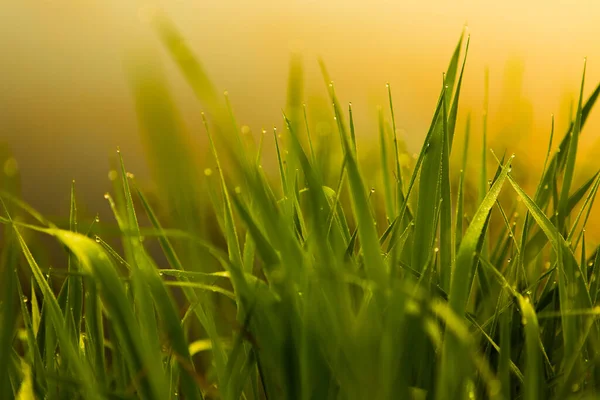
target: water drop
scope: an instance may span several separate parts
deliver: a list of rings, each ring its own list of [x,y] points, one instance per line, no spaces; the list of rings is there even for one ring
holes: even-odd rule
[[[108,200],[109,198],[110,200],[110,194],[109,193],[105,193],[104,196],[104,198]]]
[[[509,235],[509,238],[513,238],[513,233],[511,233],[513,232],[509,233],[508,237]]]
[[[375,193],[375,188],[372,187],[370,190],[371,193]]]
[[[163,276],[165,274],[161,271],[159,271],[159,276]]]
[[[101,242],[101,238],[100,237],[96,235],[95,237],[95,241],[98,243],[99,243]]]
[[[94,221],[95,223],[99,223],[100,221],[100,220],[99,216],[96,216]]]
[[[434,253],[438,253],[439,252],[439,248],[437,247],[434,248]]]
[[[507,263],[511,263],[512,262],[512,258],[508,258]]]
[[[212,169],[210,168],[206,168],[204,171],[204,175],[207,176],[207,177],[212,175]]]
[[[27,296],[23,296],[22,299],[23,302],[26,303],[28,302],[28,300]]]

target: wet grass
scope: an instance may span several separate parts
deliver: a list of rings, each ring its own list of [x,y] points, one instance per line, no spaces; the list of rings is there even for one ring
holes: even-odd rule
[[[600,308],[598,304],[600,252],[586,244],[585,229],[600,183],[598,173],[576,188],[574,178],[579,138],[600,91],[599,85],[588,99],[583,99],[584,72],[576,116],[555,152],[552,132],[542,175],[533,194],[526,192],[512,175],[513,154],[498,157],[486,147],[476,154],[469,146],[470,119],[463,134],[456,124],[469,39],[461,35],[448,66],[421,151],[408,167],[400,162],[404,147],[396,133],[392,89],[388,84],[389,104],[380,110],[378,139],[382,187],[369,188],[360,164],[351,107],[342,106],[325,68],[321,63],[332,107],[330,112],[338,133],[337,156],[329,157],[312,131],[302,99],[302,66],[293,59],[282,126],[274,132],[278,178],[272,180],[262,168],[262,143],[250,147],[241,134],[227,97],[221,98],[193,52],[167,18],[160,16],[154,21],[160,38],[201,103],[213,168],[199,173],[184,130],[159,68],[129,68],[131,85],[159,195],[154,205],[128,172],[119,153],[113,193],[105,195],[113,211],[120,244],[112,242],[97,229],[82,230],[78,218],[75,184],[72,189],[69,226],[59,228],[3,188],[1,222],[4,227],[0,273],[0,398],[169,399],[474,399],[596,398],[600,391]],[[467,164],[492,157],[496,170],[480,169],[472,214],[466,214]],[[53,237],[65,251],[65,267],[45,265],[38,235]],[[452,152],[460,151],[461,170],[450,168]],[[452,148],[455,136],[465,134],[463,149]]]

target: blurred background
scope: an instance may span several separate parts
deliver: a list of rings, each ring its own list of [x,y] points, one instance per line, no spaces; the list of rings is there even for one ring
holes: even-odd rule
[[[20,175],[23,198],[50,217],[67,215],[71,180],[76,179],[81,212],[93,215],[107,208],[103,195],[109,188],[109,159],[120,145],[128,167],[143,182],[150,184],[133,98],[124,63],[130,53],[144,48],[163,64],[174,101],[204,167],[214,163],[206,158],[206,141],[200,114],[201,106],[147,23],[156,6],[169,15],[200,59],[219,91],[228,91],[240,128],[257,134],[262,128],[283,127],[280,110],[285,106],[288,71],[292,53],[301,56],[304,68],[304,97],[316,134],[334,133],[332,120],[315,111],[328,106],[327,91],[316,59],[323,57],[341,100],[353,103],[358,137],[364,146],[377,146],[377,106],[387,107],[386,81],[391,84],[399,135],[412,153],[418,151],[431,120],[444,72],[464,25],[468,25],[471,41],[461,97],[457,135],[461,141],[468,111],[472,117],[472,169],[480,160],[485,68],[489,68],[489,143],[499,154],[506,148],[517,153],[523,170],[537,178],[547,148],[552,112],[556,118],[555,149],[575,112],[584,56],[589,56],[584,97],[588,97],[600,80],[600,3],[593,1],[506,1],[500,2],[450,1],[266,0],[168,0],[151,2],[130,0],[24,0],[3,3],[0,19],[0,137],[4,176]],[[600,148],[600,109],[593,110],[581,137],[579,159],[585,178],[600,167],[596,155]]]

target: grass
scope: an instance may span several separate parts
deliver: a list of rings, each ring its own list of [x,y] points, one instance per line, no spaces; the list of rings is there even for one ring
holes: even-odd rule
[[[593,174],[579,186],[574,178],[579,137],[600,91],[600,85],[584,100],[584,72],[576,117],[554,153],[552,132],[543,171],[532,196],[512,176],[513,154],[499,157],[484,147],[476,159],[494,158],[495,172],[489,175],[482,167],[475,196],[467,196],[469,152],[470,117],[466,125],[459,172],[451,164],[457,128],[460,94],[469,40],[461,35],[442,82],[439,99],[420,153],[408,168],[401,161],[404,145],[396,134],[392,90],[388,84],[389,109],[380,109],[379,135],[382,187],[368,188],[359,159],[351,104],[346,113],[321,62],[338,134],[338,157],[322,152],[333,145],[312,134],[306,108],[302,104],[302,66],[293,58],[282,127],[274,130],[278,179],[271,179],[262,167],[264,132],[258,147],[240,135],[229,100],[219,95],[196,57],[166,16],[154,20],[158,35],[202,104],[213,169],[207,169],[203,179],[186,144],[190,138],[181,123],[159,67],[152,58],[130,62],[131,85],[158,191],[158,206],[140,189],[118,153],[113,193],[105,195],[113,211],[118,242],[110,234],[110,224],[95,222],[85,232],[78,217],[76,187],[72,187],[69,225],[60,228],[20,200],[7,184],[1,193],[4,229],[0,270],[0,398],[165,399],[501,399],[592,399],[600,395],[600,308],[598,304],[600,251],[586,242],[585,230],[600,182],[600,174]],[[53,237],[64,253],[64,267],[52,268],[45,260],[41,237]]]

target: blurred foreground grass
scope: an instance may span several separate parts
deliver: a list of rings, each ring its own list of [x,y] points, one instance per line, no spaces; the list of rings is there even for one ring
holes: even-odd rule
[[[600,91],[599,85],[588,99],[583,99],[584,78],[575,115],[567,132],[551,132],[541,175],[527,192],[521,186],[518,156],[488,152],[484,128],[484,152],[469,151],[469,121],[464,132],[455,125],[469,38],[461,36],[444,77],[430,127],[419,155],[411,156],[398,138],[391,89],[388,85],[389,105],[380,111],[378,151],[365,158],[357,142],[351,107],[342,107],[323,61],[321,65],[331,100],[331,117],[339,135],[316,136],[302,104],[302,68],[299,60],[292,61],[282,127],[263,133],[259,142],[238,127],[227,96],[220,96],[193,53],[166,16],[155,16],[158,35],[201,103],[213,167],[201,171],[191,147],[192,138],[181,123],[159,66],[142,53],[128,61],[130,80],[156,188],[154,202],[137,184],[118,153],[111,176],[115,190],[106,196],[117,224],[95,221],[89,226],[78,219],[75,183],[72,188],[69,225],[57,226],[18,199],[18,173],[5,166],[2,197],[4,231],[0,269],[0,398],[287,399],[349,399],[596,398],[600,389],[600,333],[598,304],[600,251],[586,242],[585,228],[600,184],[600,174],[591,172],[581,183],[574,179],[579,137]],[[262,168],[265,137],[273,137],[279,175],[274,181]],[[65,252],[63,265],[51,266],[45,257],[48,236]],[[470,163],[482,166],[472,178],[465,174]]]

